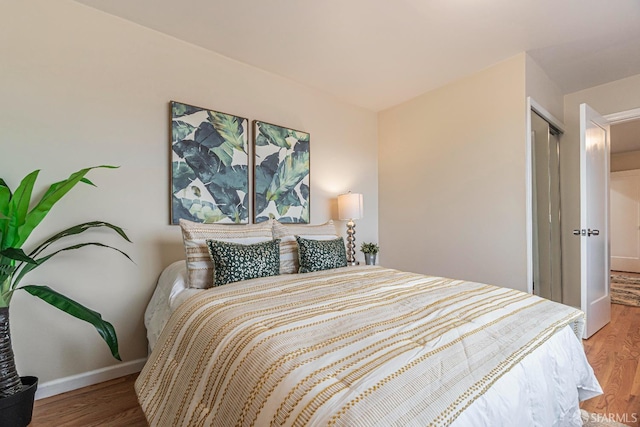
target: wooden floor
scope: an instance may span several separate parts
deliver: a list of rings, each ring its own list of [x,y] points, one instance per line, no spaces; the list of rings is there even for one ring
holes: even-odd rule
[[[640,307],[632,307],[612,304],[612,322],[584,343],[587,356],[605,393],[582,404],[582,408],[593,413],[612,414],[627,425],[639,427],[640,409]],[[133,387],[137,374],[124,377],[42,400],[36,401],[32,426],[59,426],[78,427],[101,426],[147,426],[146,422],[137,401]]]
[[[590,412],[602,414],[614,414],[621,423],[636,427],[640,426],[640,368],[639,364],[640,354],[640,307],[632,307],[612,303],[611,322],[606,326],[584,342],[586,354],[604,391],[603,395],[589,400],[582,403],[581,407]]]
[[[37,401],[35,403],[31,427],[61,427],[120,426],[148,426],[138,403],[133,386],[138,374],[134,374]]]

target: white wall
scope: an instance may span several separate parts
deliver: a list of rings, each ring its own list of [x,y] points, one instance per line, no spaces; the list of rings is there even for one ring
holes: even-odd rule
[[[525,90],[525,54],[520,54],[483,71],[379,113],[380,240],[383,263],[391,267],[429,274],[466,279],[526,290],[525,171],[525,123],[526,113]]]
[[[39,188],[82,167],[100,164],[121,165],[117,171],[97,171],[89,176],[99,187],[80,186],[58,205],[33,239],[81,222],[100,218],[125,227],[134,243],[124,244],[108,233],[94,233],[88,238],[114,244],[126,250],[136,260],[134,266],[115,253],[96,249],[65,255],[27,276],[27,283],[46,283],[101,312],[116,327],[124,361],[146,357],[146,341],[142,315],[162,267],[183,257],[180,232],[176,226],[169,226],[169,100],[175,100],[307,131],[311,133],[311,222],[318,223],[335,216],[335,196],[350,189],[365,194],[365,218],[358,222],[358,241],[378,241],[377,117],[373,112],[348,105],[317,91],[68,0],[4,1],[0,18],[0,175],[14,189],[23,175],[36,168],[43,168]],[[26,294],[15,296],[11,309],[13,338],[20,374],[40,376],[41,383],[117,364],[91,326],[73,319]]]
[[[586,103],[603,115],[626,111],[640,107],[640,74],[602,85],[565,95],[564,100],[564,119],[566,127],[566,131],[561,143],[561,190],[563,221],[563,302],[569,305],[580,307],[580,239],[572,235],[572,229],[580,228],[579,165],[579,104]]]
[[[557,119],[563,121],[564,112],[563,95],[556,83],[552,81],[541,67],[526,53],[526,88],[527,96],[531,97]]]

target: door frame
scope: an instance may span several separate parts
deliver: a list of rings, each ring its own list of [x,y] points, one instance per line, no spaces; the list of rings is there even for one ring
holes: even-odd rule
[[[559,131],[559,139],[565,131],[565,127],[563,123],[533,99],[530,95],[526,101],[527,112],[526,115],[526,146],[525,150],[526,166],[526,229],[527,277],[527,292],[533,295],[533,191],[533,173],[532,169],[533,147],[531,117],[532,112],[535,112]],[[640,109],[638,109],[638,113],[640,118]]]
[[[640,119],[640,108],[636,108],[634,109],[628,110],[616,113],[609,114],[602,116],[611,124],[616,124],[624,122],[629,121]]]

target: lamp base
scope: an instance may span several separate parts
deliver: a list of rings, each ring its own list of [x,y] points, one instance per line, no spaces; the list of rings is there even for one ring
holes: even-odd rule
[[[347,264],[347,266],[355,266],[360,265],[359,261],[348,261]]]
[[[354,265],[359,265],[355,258],[355,224],[353,220],[349,220],[347,224],[347,242],[346,249],[347,265],[351,266]]]

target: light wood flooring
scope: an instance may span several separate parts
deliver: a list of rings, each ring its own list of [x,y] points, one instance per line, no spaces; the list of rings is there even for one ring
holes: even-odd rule
[[[594,413],[626,415],[626,421],[633,421],[633,415],[640,419],[640,308],[612,304],[612,322],[597,333],[584,343],[587,356],[605,393],[582,404],[583,409]],[[132,385],[138,375],[134,374],[67,393],[36,401],[32,426],[59,426],[78,427],[101,426],[147,426],[146,422],[137,401]],[[632,427],[640,427],[640,422],[624,422]]]
[[[611,322],[589,339],[584,342],[586,354],[605,393],[582,403],[581,407],[590,412],[604,414],[616,414],[620,417],[625,417],[624,424],[636,427],[640,427],[640,368],[639,364],[640,354],[640,307],[635,307],[616,304],[612,304]]]
[[[108,426],[116,427],[125,426],[129,427],[142,426],[148,426],[138,402],[133,386],[138,374],[133,374],[41,400],[35,402],[31,427],[75,427]]]

